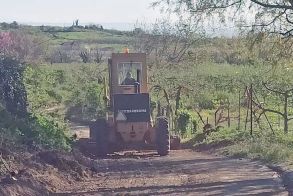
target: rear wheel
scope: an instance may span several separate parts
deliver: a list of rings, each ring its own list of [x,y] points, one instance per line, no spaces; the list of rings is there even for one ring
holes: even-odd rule
[[[166,118],[162,117],[161,117],[157,119],[156,132],[156,137],[157,151],[160,156],[165,156],[169,154],[170,148],[170,141],[169,130],[168,121]]]
[[[96,150],[98,156],[105,156],[107,155],[109,150],[108,133],[108,127],[105,119],[97,119],[90,127],[90,135],[91,139],[95,140],[97,149]]]

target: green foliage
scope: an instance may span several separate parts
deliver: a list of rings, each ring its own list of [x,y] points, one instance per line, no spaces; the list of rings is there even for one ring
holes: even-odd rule
[[[214,104],[212,100],[212,96],[210,96],[206,94],[201,94],[203,95],[199,96],[198,101],[198,107],[202,109],[214,109]]]
[[[54,149],[69,149],[68,139],[64,131],[66,126],[56,122],[56,120],[39,114],[29,115],[27,112],[27,99],[25,86],[23,81],[28,82],[28,78],[22,79],[29,73],[22,74],[25,72],[26,66],[15,60],[5,57],[1,57],[0,66],[1,84],[0,82],[1,90],[1,99],[3,103],[0,113],[0,129],[7,131],[17,139],[22,141],[27,144],[42,147]],[[56,72],[57,77],[52,80],[48,79],[51,77],[46,77],[48,83],[52,82],[52,86],[56,86],[56,82],[62,82],[62,73]],[[36,78],[32,75],[30,83],[36,82]],[[52,91],[47,93],[52,97],[57,95]],[[32,71],[29,67],[26,71]],[[32,90],[29,87],[28,90]]]
[[[34,111],[41,111],[38,109],[44,109],[48,107],[50,107],[62,101],[62,97],[60,93],[60,91],[55,91],[59,88],[57,87],[61,85],[65,82],[64,79],[64,72],[63,72],[59,70],[44,70],[37,67],[28,67],[25,71],[24,79],[26,88],[28,93],[28,99],[30,104],[30,108]]]
[[[37,144],[39,144],[43,147],[51,149],[55,149],[68,150],[70,149],[70,141],[68,135],[66,135],[66,132],[68,132],[68,128],[66,124],[63,122],[59,122],[55,119],[54,118],[38,114],[36,114],[31,116],[28,122],[29,123],[29,127],[32,129],[32,133],[28,133],[28,136],[32,136]],[[26,132],[28,130],[23,130],[25,131],[23,134],[26,136]]]
[[[177,129],[179,129],[180,130],[182,135],[184,135],[186,133],[188,124],[190,120],[191,116],[189,112],[186,110],[181,110],[178,112],[177,119]]]
[[[222,141],[230,141],[234,143],[243,141],[251,139],[251,137],[249,133],[249,131],[238,130],[226,128],[224,129],[219,129],[218,131],[214,132],[211,133],[207,138],[205,142],[210,143]]]
[[[292,150],[293,150],[293,134],[285,134],[280,130],[276,131],[275,134],[263,132],[254,132],[252,137],[248,131],[224,128],[210,134],[211,135],[206,136],[204,140],[199,141],[195,139],[191,139],[193,145],[196,146],[204,144],[211,146],[221,143],[223,144],[222,148],[220,151],[225,154],[231,156],[254,158],[259,159],[266,162],[275,163],[290,164],[293,160]],[[198,134],[193,137],[196,138],[199,134]]]
[[[19,117],[25,117],[27,113],[27,102],[26,91],[23,82],[23,73],[25,69],[25,65],[9,57],[1,56],[1,53],[0,55],[0,94],[0,101],[2,102],[5,107],[7,111]]]
[[[103,71],[102,73],[103,65],[87,64],[57,64],[48,66],[44,65],[36,67],[31,66],[26,69],[24,80],[28,94],[29,105],[31,110],[37,113],[44,113],[61,118],[73,118],[81,120],[83,119],[88,120],[104,115],[105,109],[103,98]]]
[[[259,136],[249,139],[251,140],[245,140],[242,142],[227,148],[226,147],[226,152],[233,156],[243,156],[251,158],[255,158],[260,159],[266,162],[274,163],[278,163],[289,164],[293,161],[292,150],[292,136],[284,135],[281,131],[275,135],[270,135],[272,134]]]
[[[5,138],[9,138],[10,143],[14,142],[20,144],[24,144],[31,148],[43,148],[49,149],[70,150],[70,140],[67,134],[68,130],[68,126],[63,122],[48,116],[37,114],[31,114],[26,118],[21,118],[23,119],[13,117],[9,112],[2,108],[0,111],[0,133],[1,137]]]

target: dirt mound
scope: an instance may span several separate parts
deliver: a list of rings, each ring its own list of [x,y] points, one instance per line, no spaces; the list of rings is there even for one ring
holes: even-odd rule
[[[81,138],[77,140],[74,144],[73,148],[79,151],[85,156],[92,159],[96,159],[97,157],[97,155],[96,144],[93,142],[88,138]]]
[[[75,160],[73,156],[68,155],[55,151],[46,151],[42,152],[39,152],[35,157],[37,161],[39,161],[44,164],[48,164],[61,171],[72,173],[77,173],[80,177],[84,177],[85,175],[85,168]]]
[[[2,183],[1,182],[0,195],[20,195],[24,196],[39,195],[49,195],[49,191],[44,188],[45,187],[32,180],[30,180],[26,179],[26,180],[21,179],[13,183]]]
[[[4,158],[8,158],[8,156],[12,154],[8,149],[4,148],[0,148],[0,155]]]

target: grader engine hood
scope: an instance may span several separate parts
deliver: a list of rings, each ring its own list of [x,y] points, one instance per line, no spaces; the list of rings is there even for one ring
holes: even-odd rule
[[[150,120],[150,101],[149,94],[145,93],[141,94],[115,94],[114,97],[114,112],[116,121],[133,122],[149,122]]]

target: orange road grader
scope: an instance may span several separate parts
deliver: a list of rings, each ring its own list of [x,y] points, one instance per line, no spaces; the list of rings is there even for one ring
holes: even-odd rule
[[[109,80],[109,84],[108,88],[105,88],[105,99],[108,110],[105,117],[101,119],[98,119],[90,125],[90,139],[96,143],[96,152],[100,157],[123,149],[128,149],[137,150],[138,148],[143,149],[156,149],[159,155],[162,156],[168,155],[170,150],[170,139],[168,119],[164,116],[156,118],[155,123],[152,121],[150,109],[150,97],[148,85],[146,57],[146,54],[142,53],[129,53],[127,51],[124,53],[113,53],[112,58],[108,60]]]

